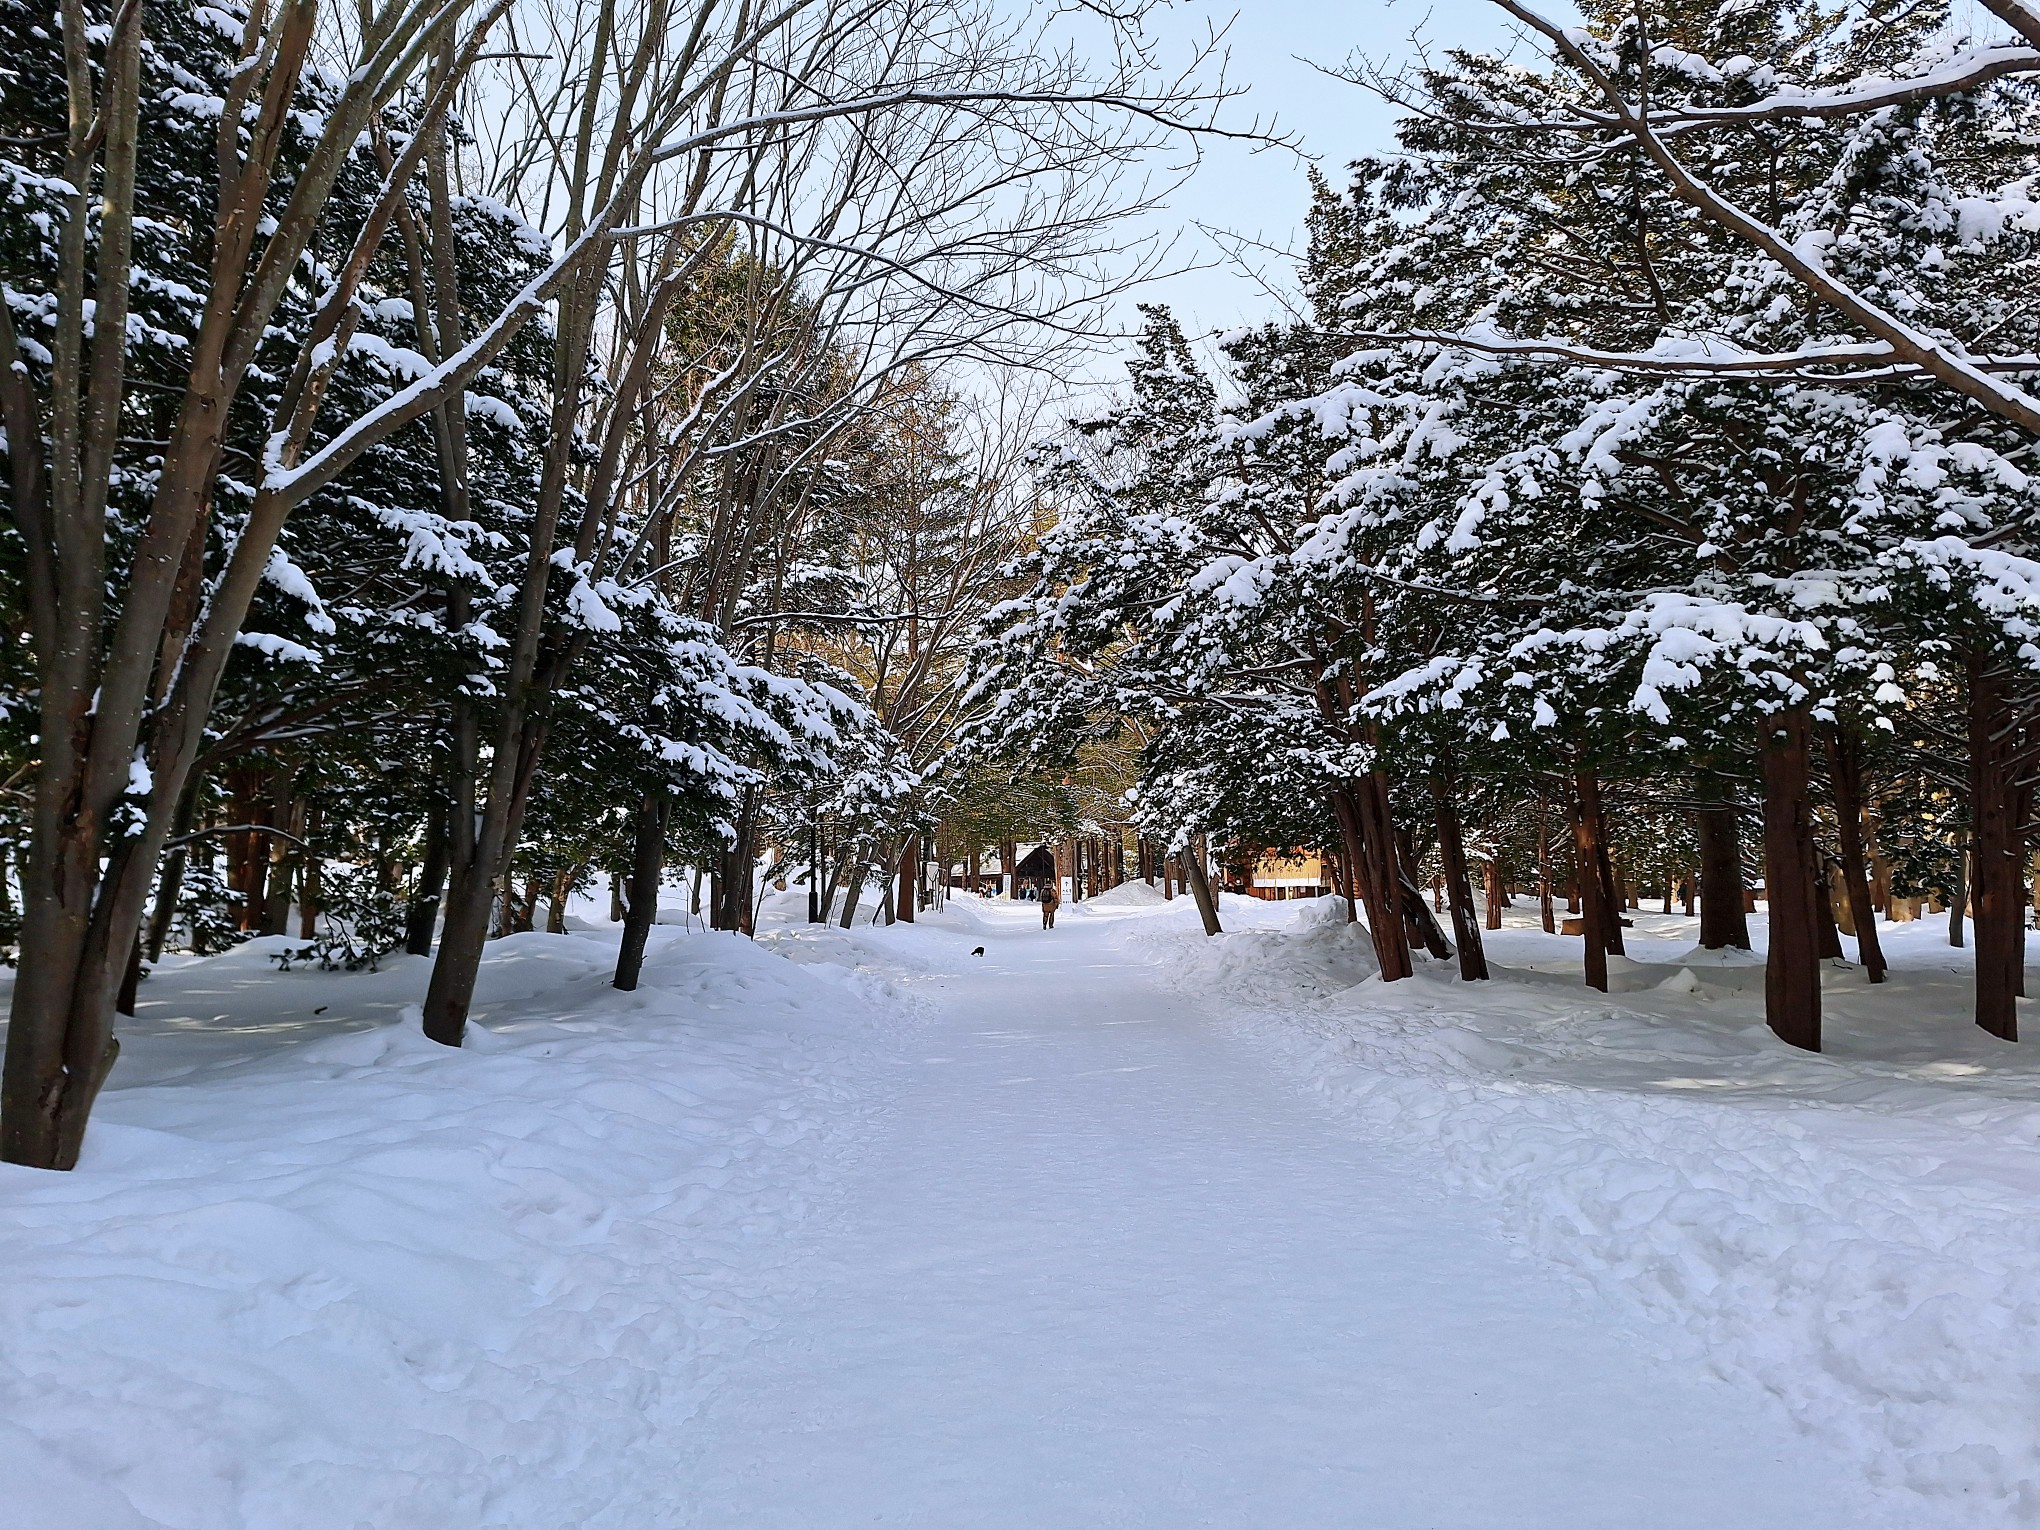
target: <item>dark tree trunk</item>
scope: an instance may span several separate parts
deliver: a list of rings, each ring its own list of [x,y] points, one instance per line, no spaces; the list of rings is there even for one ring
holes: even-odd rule
[[[919,833],[909,833],[902,849],[898,867],[898,889],[894,904],[897,918],[906,922],[916,922],[916,889],[921,843]]]
[[[450,861],[449,805],[439,801],[433,807],[427,821],[425,851],[416,889],[407,911],[405,949],[409,954],[425,956],[430,954]]]
[[[1409,977],[1413,970],[1403,922],[1395,908],[1393,879],[1384,888],[1378,860],[1368,839],[1368,822],[1360,801],[1366,786],[1363,781],[1339,787],[1332,793],[1332,804],[1341,829],[1348,875],[1357,888],[1384,982]]]
[[[1820,1051],[1822,1007],[1818,937],[1818,872],[1813,845],[1809,781],[1810,723],[1804,711],[1790,710],[1766,715],[1759,726],[1764,785],[1765,871],[1770,915],[1766,984],[1767,1024],[1783,1041],[1809,1051]]]
[[[648,793],[639,804],[634,827],[633,859],[628,902],[612,986],[623,991],[633,991],[638,987],[648,936],[656,920],[660,887],[663,877],[668,799],[663,792]]]
[[[1203,836],[1198,836],[1180,856],[1191,895],[1194,899],[1206,936],[1215,936],[1222,933],[1215,898],[1204,869],[1205,851]]]
[[[862,845],[857,845],[844,859],[845,882],[845,899],[839,927],[846,929],[851,928],[869,868],[869,858]]]
[[[1583,768],[1575,771],[1572,811],[1576,865],[1575,882],[1582,914],[1584,977],[1585,985],[1606,993],[1608,986],[1608,927],[1617,916],[1609,905],[1604,882],[1592,872],[1596,859],[1594,829],[1598,784],[1591,772]]]
[[[1556,932],[1553,904],[1553,876],[1549,837],[1549,803],[1541,794],[1538,803],[1537,832],[1540,920],[1543,931],[1548,934]]]
[[[1696,812],[1696,829],[1700,858],[1700,945],[1705,949],[1750,949],[1738,808],[1724,782],[1704,777],[1699,783],[1702,805]]]
[[[1408,938],[1411,946],[1422,945],[1435,960],[1451,960],[1454,952],[1432,910],[1424,898],[1417,877],[1419,859],[1412,832],[1404,830],[1396,834],[1397,857],[1396,878]]]
[[[823,855],[818,817],[810,813],[807,829],[808,852],[807,887],[807,922],[812,925],[824,922],[827,913],[823,903],[824,872],[822,862]]]
[[[155,903],[151,913],[145,943],[145,957],[152,964],[160,959],[174,921],[183,878],[190,851],[188,842],[171,845],[160,870]],[[197,806],[203,783],[203,772],[194,770],[178,805],[171,829],[173,839],[188,835],[193,831],[197,813]],[[0,867],[0,879],[4,879],[4,867]]]
[[[1502,868],[1498,860],[1490,858],[1484,865],[1484,875],[1486,910],[1485,924],[1488,930],[1501,930],[1503,922],[1503,914],[1506,903]]]
[[[2023,829],[2031,790],[2019,782],[2020,728],[2002,673],[1977,658],[1969,664],[1969,738],[1972,833],[1971,864],[1975,929],[1975,1020],[1986,1032],[2009,1042],[2018,1040],[2016,999],[2022,993],[2026,902]]]
[[[1576,786],[1581,808],[1581,820],[1587,836],[1583,865],[1583,880],[1598,883],[1603,915],[1603,940],[1608,955],[1624,955],[1620,913],[1624,905],[1610,858],[1606,820],[1598,777],[1591,769],[1583,768],[1576,772]]]
[[[1448,902],[1459,959],[1460,975],[1464,981],[1487,980],[1490,975],[1485,959],[1483,943],[1473,909],[1472,894],[1456,802],[1444,778],[1433,778],[1431,783],[1436,828]]]

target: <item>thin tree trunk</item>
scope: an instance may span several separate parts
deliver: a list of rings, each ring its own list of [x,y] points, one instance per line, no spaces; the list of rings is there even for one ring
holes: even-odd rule
[[[861,844],[853,848],[844,858],[845,886],[844,908],[840,920],[840,927],[846,929],[852,928],[855,911],[863,890],[869,867],[869,857]]]
[[[1553,904],[1553,876],[1549,836],[1549,802],[1541,793],[1538,800],[1537,838],[1540,920],[1543,931],[1548,934],[1556,932]]]
[[[656,920],[659,892],[663,877],[668,799],[664,792],[648,792],[639,804],[634,827],[633,857],[628,903],[612,986],[623,991],[634,991],[638,986],[649,933]]]
[[[1191,895],[1194,899],[1206,936],[1215,936],[1222,933],[1215,899],[1204,869],[1204,842],[1202,836],[1198,836],[1186,848],[1179,858],[1183,866]]]
[[[1766,1008],[1769,1027],[1786,1043],[1811,1051],[1820,1051],[1822,1007],[1817,929],[1818,913],[1809,785],[1809,719],[1803,711],[1790,710],[1767,715],[1759,726],[1765,793],[1764,814],[1767,889],[1769,896],[1769,947],[1766,968]]]
[[[145,957],[152,965],[160,959],[174,921],[190,847],[188,842],[173,845],[166,856],[159,875],[155,904],[152,910],[145,943]],[[181,797],[172,825],[172,838],[180,838],[192,832],[204,778],[200,772],[194,771]],[[0,867],[0,878],[4,878],[4,867]]]
[[[1575,771],[1572,810],[1576,866],[1575,881],[1582,913],[1584,977],[1585,985],[1606,993],[1608,986],[1608,955],[1607,926],[1616,916],[1608,905],[1603,879],[1593,873],[1596,855],[1592,810],[1598,786],[1591,772],[1583,768]]]
[[[1969,899],[1968,852],[1964,849],[1957,852],[1955,863],[1955,877],[1948,901],[1947,943],[1951,948],[1962,948],[1965,944],[1965,915]]]
[[[1461,979],[1465,981],[1487,980],[1490,975],[1485,959],[1483,943],[1473,909],[1472,894],[1456,802],[1443,777],[1434,777],[1431,782],[1435,821],[1454,936],[1457,946]]]
[[[451,855],[449,822],[450,804],[436,800],[427,819],[425,852],[416,888],[407,911],[405,950],[412,955],[426,956],[431,953],[440,904],[443,896]]]

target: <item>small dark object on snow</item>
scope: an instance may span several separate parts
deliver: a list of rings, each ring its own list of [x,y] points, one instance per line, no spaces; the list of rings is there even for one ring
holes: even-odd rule
[[[329,1006],[322,1005],[317,1007],[313,1012],[315,1016],[324,1013]]]
[[[985,953],[985,948],[980,946],[975,948],[971,954],[975,957],[982,957]]]

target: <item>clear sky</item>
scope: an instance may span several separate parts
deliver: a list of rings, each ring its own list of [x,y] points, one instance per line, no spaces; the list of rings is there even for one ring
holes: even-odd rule
[[[1432,50],[1458,45],[1503,48],[1510,42],[1501,11],[1482,0],[1248,0],[1242,5],[1186,0],[1170,11],[1167,25],[1187,45],[1211,24],[1230,26],[1231,77],[1249,90],[1232,111],[1241,125],[1257,116],[1299,139],[1301,151],[1338,181],[1347,162],[1362,154],[1391,149],[1394,114],[1376,96],[1311,67],[1342,65],[1355,55],[1395,65],[1415,57],[1414,33]],[[1168,302],[1189,331],[1208,333],[1266,319],[1278,305],[1253,279],[1223,260],[1223,245],[1199,231],[1203,224],[1284,252],[1299,248],[1307,193],[1305,160],[1292,153],[1215,144],[1187,184],[1173,196],[1156,232],[1180,235],[1179,256],[1216,265],[1169,278],[1135,295],[1135,300]],[[1278,285],[1288,285],[1294,261],[1261,249],[1252,255]]]

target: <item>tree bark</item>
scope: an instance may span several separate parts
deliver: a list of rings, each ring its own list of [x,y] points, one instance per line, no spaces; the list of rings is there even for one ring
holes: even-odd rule
[[[1975,1021],[1986,1032],[2009,1042],[2018,1040],[2016,999],[2022,994],[2026,903],[2024,825],[2030,803],[2030,789],[2020,781],[2021,728],[2003,673],[1980,657],[1972,657],[1969,666],[1969,735],[1972,844],[1970,855],[1975,927]]]
[[[1549,802],[1540,792],[1538,803],[1537,834],[1540,919],[1542,930],[1548,934],[1556,932],[1553,904],[1553,876],[1549,837]]]
[[[894,904],[898,920],[906,922],[916,922],[916,893],[921,841],[919,833],[909,833],[903,846],[898,866],[898,889]]]
[[[648,792],[639,804],[634,827],[633,859],[627,908],[612,986],[623,991],[634,991],[638,986],[649,933],[656,920],[659,892],[663,877],[668,799],[663,791]]]
[[[1187,881],[1207,936],[1215,936],[1222,933],[1215,899],[1204,869],[1204,837],[1199,836],[1187,846],[1179,858],[1184,868]]]
[[[1764,786],[1765,877],[1769,904],[1769,946],[1766,968],[1766,1023],[1786,1043],[1812,1052],[1821,1050],[1822,1004],[1818,947],[1818,874],[1813,845],[1809,777],[1809,718],[1803,710],[1791,709],[1766,715],[1759,724]]]
[[[1700,856],[1700,946],[1705,949],[1750,949],[1738,808],[1723,783],[1713,778],[1702,778],[1699,784],[1703,806],[1696,810],[1696,830]]]
[[[1472,904],[1472,893],[1456,802],[1444,778],[1435,776],[1431,782],[1435,820],[1448,903],[1458,952],[1460,974],[1463,981],[1487,980],[1490,975],[1485,959],[1484,948]]]
[[[1580,809],[1579,822],[1584,831],[1581,881],[1598,886],[1602,916],[1602,938],[1608,955],[1624,955],[1621,921],[1622,900],[1610,857],[1605,813],[1597,774],[1589,768],[1579,767],[1575,774],[1575,787]]]
[[[1584,980],[1587,986],[1606,993],[1608,986],[1608,949],[1607,928],[1616,916],[1608,902],[1605,884],[1593,871],[1596,859],[1593,807],[1597,805],[1598,784],[1591,772],[1582,767],[1575,770],[1572,812],[1576,867],[1575,881],[1582,913]]]
[[[1384,982],[1408,977],[1414,972],[1403,924],[1393,899],[1394,881],[1384,888],[1378,860],[1366,838],[1368,826],[1360,802],[1362,783],[1352,781],[1333,790],[1331,800],[1346,852],[1347,873],[1357,888]]]

